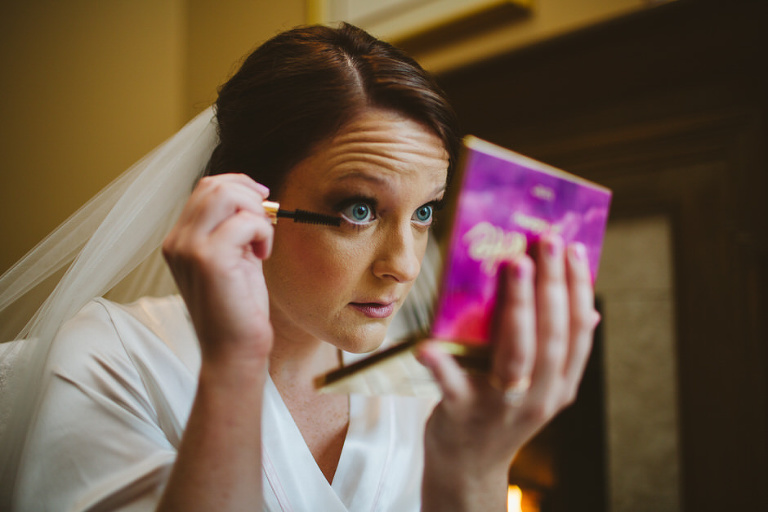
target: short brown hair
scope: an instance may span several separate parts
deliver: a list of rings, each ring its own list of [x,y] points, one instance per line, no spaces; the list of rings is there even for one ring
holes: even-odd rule
[[[262,45],[249,55],[235,75],[221,87],[216,105],[220,140],[208,164],[208,174],[243,172],[275,191],[279,190],[287,172],[310,153],[314,146],[331,135],[365,106],[379,107],[396,111],[427,126],[442,140],[450,158],[449,177],[456,160],[458,149],[458,131],[455,113],[433,78],[414,60],[398,49],[349,24],[343,24],[336,28],[317,25],[298,28],[279,34]]]

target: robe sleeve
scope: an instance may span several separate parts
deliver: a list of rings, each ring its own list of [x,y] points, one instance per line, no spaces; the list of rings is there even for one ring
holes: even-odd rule
[[[156,507],[176,456],[177,447],[194,397],[196,375],[151,328],[119,307],[105,301],[93,301],[63,327],[54,344],[48,363],[39,410],[24,451],[20,470],[19,510],[93,511],[106,510],[152,510]]]

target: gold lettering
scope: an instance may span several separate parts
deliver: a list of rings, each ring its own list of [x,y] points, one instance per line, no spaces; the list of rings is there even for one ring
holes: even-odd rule
[[[518,232],[507,232],[502,229],[487,222],[481,222],[474,226],[464,235],[463,239],[469,246],[468,253],[471,259],[481,262],[481,270],[490,275],[495,274],[499,263],[513,259],[526,251],[527,245],[526,237]]]
[[[521,227],[535,233],[543,233],[550,230],[550,224],[545,220],[527,215],[521,212],[515,212],[513,215],[513,221]]]
[[[553,189],[549,187],[542,185],[536,185],[530,190],[533,196],[546,201],[550,201],[554,200],[555,193]]]

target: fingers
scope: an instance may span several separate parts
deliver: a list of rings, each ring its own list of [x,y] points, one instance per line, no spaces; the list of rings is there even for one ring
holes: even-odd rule
[[[416,354],[419,361],[430,370],[442,392],[444,401],[448,405],[468,402],[471,398],[470,386],[468,377],[452,356],[442,349],[439,341],[427,341],[420,345]]]
[[[229,216],[240,210],[247,210],[257,214],[263,214],[262,202],[268,197],[269,189],[257,183],[247,176],[240,174],[226,174],[203,178],[198,184],[189,199],[179,219],[179,225],[183,226],[194,225],[202,232],[210,232],[221,222]]]
[[[213,246],[220,247],[228,246],[238,248],[249,248],[255,257],[262,260],[268,258],[271,253],[273,238],[273,228],[271,220],[266,215],[258,215],[246,210],[241,210],[218,225],[210,235],[210,240]]]
[[[182,255],[192,256],[195,251],[206,250],[212,246],[206,242],[215,241],[220,242],[212,247],[241,247],[251,245],[255,254],[261,258],[267,256],[271,249],[270,229],[266,229],[270,222],[261,204],[269,194],[269,190],[245,175],[237,174],[228,174],[204,178],[200,181],[187,202],[176,224],[167,237],[163,245],[166,258]]]
[[[538,342],[531,395],[549,406],[556,395],[556,388],[563,371],[563,367],[568,351],[568,332],[569,314],[567,286],[563,253],[563,242],[558,236],[543,236],[537,246],[536,299]]]
[[[594,308],[594,296],[590,272],[585,247],[581,244],[573,244],[568,248],[566,261],[569,298],[569,333],[571,341],[567,358],[564,368],[564,374],[567,386],[575,391],[583,373],[591,350],[594,330],[599,320],[599,315]]]
[[[594,300],[589,268],[584,246],[578,243],[565,247],[561,237],[546,235],[537,243],[535,268],[532,260],[524,255],[501,269],[496,310],[491,330],[494,347],[491,383],[501,391],[506,403],[517,405],[524,399],[529,403],[539,404],[543,416],[550,415],[574,399],[591,349],[593,331],[599,317],[594,310]]]
[[[496,309],[490,335],[494,341],[494,350],[492,370],[492,383],[502,391],[527,388],[530,383],[536,352],[536,319],[534,281],[534,268],[532,260],[525,255],[500,268]]]

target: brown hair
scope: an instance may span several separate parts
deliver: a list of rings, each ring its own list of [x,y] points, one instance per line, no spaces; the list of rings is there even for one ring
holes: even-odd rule
[[[396,48],[349,24],[343,24],[336,28],[321,26],[301,27],[279,34],[259,47],[246,59],[237,73],[221,87],[216,104],[220,141],[209,161],[208,174],[243,172],[277,192],[287,172],[310,153],[314,146],[331,135],[365,106],[395,110],[429,127],[442,141],[450,157],[449,177],[455,164],[458,151],[458,131],[455,114],[436,82],[418,63]]]

